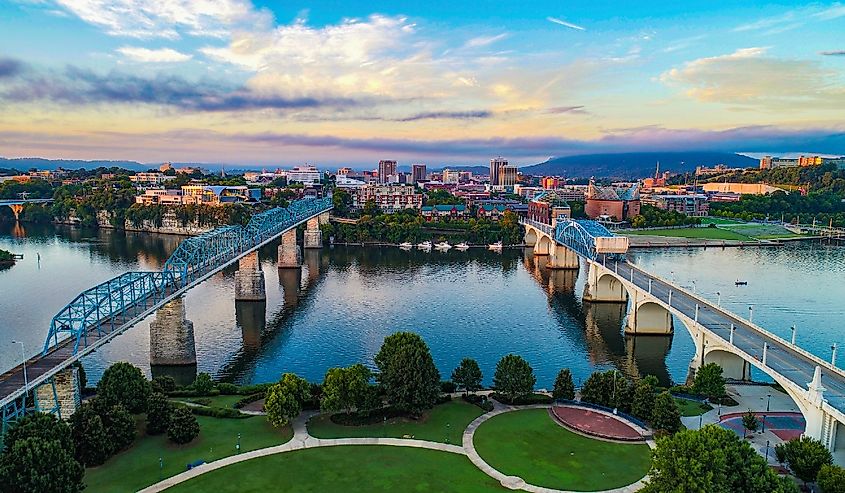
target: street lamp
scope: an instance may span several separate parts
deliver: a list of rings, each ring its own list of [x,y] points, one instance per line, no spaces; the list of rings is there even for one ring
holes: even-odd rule
[[[794,345],[795,345],[796,337],[796,326],[793,324],[791,327],[791,344]]]
[[[771,394],[767,394],[767,406],[766,411],[769,412],[770,410],[770,404]]]
[[[240,453],[241,445],[240,440],[241,442],[241,433],[238,433],[237,438],[237,442],[236,449],[237,453]]]
[[[836,364],[837,343],[833,343],[831,347],[832,352],[831,359],[831,363],[834,367]]]
[[[768,456],[769,452],[770,442],[768,439],[766,443],[765,459],[768,464]]]
[[[672,277],[672,283],[675,284],[675,275],[674,271],[670,271],[670,273]]]
[[[751,305],[748,307],[749,313],[749,322],[753,322],[753,305]]]
[[[696,281],[694,280],[692,280],[693,293],[695,294],[696,292]]]
[[[721,293],[718,291],[716,292],[717,296],[717,306],[720,307],[721,305]]]
[[[23,372],[25,387],[25,393],[29,392],[28,391],[28,381],[26,365],[25,347],[23,342],[19,341],[14,341],[13,339],[12,344],[20,344],[21,348],[22,364],[23,368]]]

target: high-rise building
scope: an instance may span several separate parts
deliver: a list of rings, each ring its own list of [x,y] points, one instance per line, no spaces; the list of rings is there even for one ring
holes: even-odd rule
[[[498,157],[490,160],[490,186],[498,186],[502,184],[501,182],[502,168],[508,165],[508,161],[502,157]]]
[[[394,160],[379,160],[378,173],[379,183],[383,184],[388,182],[388,177],[397,174],[397,162]]]
[[[458,184],[460,175],[459,171],[455,170],[444,169],[442,173],[442,182],[446,184]]]
[[[505,165],[500,168],[499,186],[506,188],[512,188],[516,184],[517,178],[517,166]]]
[[[425,164],[412,164],[412,183],[418,183],[425,180],[427,175],[427,170]]]

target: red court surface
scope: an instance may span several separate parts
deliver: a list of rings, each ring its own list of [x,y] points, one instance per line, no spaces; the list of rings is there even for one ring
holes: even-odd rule
[[[795,438],[800,437],[806,426],[806,422],[801,413],[791,412],[755,412],[754,415],[761,421],[761,425],[765,423],[765,429],[770,431],[781,439],[785,441]],[[742,417],[744,413],[731,413],[720,416],[720,425],[725,428],[730,429],[742,437],[745,434],[742,422]]]
[[[640,441],[644,439],[638,431],[619,418],[595,411],[583,408],[564,406],[554,406],[551,411],[560,423],[569,428],[586,434],[609,439],[625,441]]]

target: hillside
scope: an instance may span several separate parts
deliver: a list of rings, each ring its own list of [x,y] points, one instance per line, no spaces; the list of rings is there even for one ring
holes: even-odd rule
[[[654,175],[656,163],[660,162],[660,170],[680,173],[695,170],[697,165],[712,166],[718,164],[725,164],[730,167],[757,167],[758,160],[733,153],[711,152],[649,152],[645,153],[594,154],[554,158],[543,163],[519,168],[523,173],[535,175],[558,175],[572,178],[607,177],[628,179],[648,177]]]
[[[0,168],[9,168],[24,172],[32,168],[36,168],[42,170],[54,170],[58,168],[62,168],[71,170],[80,168],[91,169],[102,167],[108,168],[113,167],[118,167],[138,171],[145,170],[151,167],[134,161],[129,161],[117,160],[113,161],[105,160],[82,160],[50,159],[33,157],[21,158],[6,158],[0,157]]]

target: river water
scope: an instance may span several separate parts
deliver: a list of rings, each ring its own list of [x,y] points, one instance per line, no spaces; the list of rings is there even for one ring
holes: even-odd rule
[[[234,303],[234,267],[219,273],[187,293],[185,300],[187,317],[194,324],[197,365],[185,367],[150,366],[150,317],[83,361],[93,383],[111,362],[128,360],[150,374],[171,374],[188,383],[201,370],[223,380],[242,383],[275,381],[282,372],[295,372],[313,381],[321,381],[327,368],[361,362],[370,365],[385,336],[397,330],[418,331],[427,342],[444,379],[464,356],[478,359],[488,385],[498,359],[509,352],[524,356],[536,371],[538,388],[550,388],[557,370],[569,366],[578,382],[595,370],[615,368],[631,376],[654,374],[664,383],[684,381],[694,350],[691,338],[680,323],[674,337],[625,337],[622,332],[626,308],[618,304],[581,303],[585,272],[550,271],[527,251],[507,250],[500,254],[483,250],[441,253],[405,252],[395,248],[336,247],[306,252],[303,272],[276,269],[276,243],[259,252],[267,285],[267,303]],[[832,342],[845,343],[842,325],[845,320],[845,248],[804,243],[780,248],[677,249],[634,252],[631,259],[645,268],[682,284],[745,316],[753,304],[753,320],[788,339],[795,323],[800,346],[828,359]],[[159,269],[181,239],[176,236],[61,227],[0,225],[0,248],[26,255],[24,260],[0,273],[0,371],[20,363],[20,340],[32,354],[43,344],[52,317],[82,290],[129,270]],[[734,286],[737,279],[749,281],[747,286]]]

